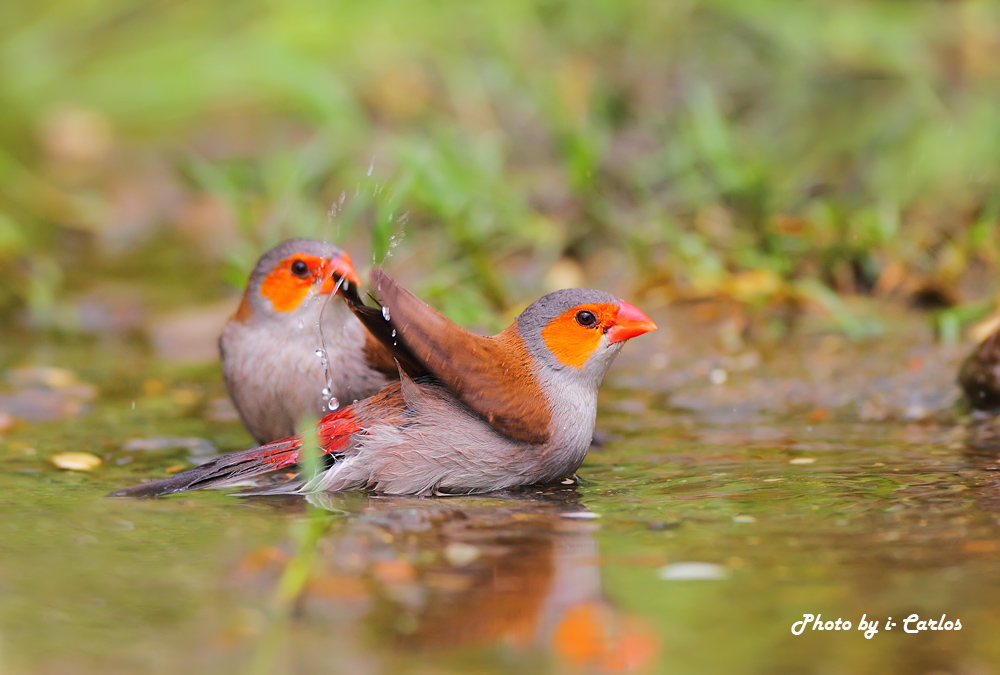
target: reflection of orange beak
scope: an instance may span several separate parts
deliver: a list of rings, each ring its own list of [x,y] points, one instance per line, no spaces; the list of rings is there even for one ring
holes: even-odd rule
[[[354,268],[349,255],[345,252],[342,257],[334,258],[328,260],[324,268],[324,273],[325,277],[322,285],[320,289],[320,294],[328,294],[334,292],[340,279],[342,278],[356,286],[360,285],[359,278]]]
[[[614,325],[607,332],[609,342],[613,343],[627,340],[657,329],[656,324],[638,308],[626,302],[621,301]]]

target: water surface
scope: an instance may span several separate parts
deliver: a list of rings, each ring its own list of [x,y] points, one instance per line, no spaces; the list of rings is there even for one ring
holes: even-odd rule
[[[158,500],[106,499],[110,490],[188,466],[210,453],[241,449],[249,439],[224,403],[224,392],[215,366],[181,366],[158,357],[139,341],[72,341],[11,335],[2,356],[7,375],[0,404],[40,412],[3,433],[0,445],[0,667],[9,673],[258,672],[450,673],[567,672],[776,673],[993,672],[1000,660],[1000,565],[1000,498],[993,426],[960,412],[951,376],[963,349],[938,347],[916,317],[911,329],[859,344],[806,327],[792,339],[718,345],[719,324],[676,309],[653,317],[665,324],[664,336],[630,344],[602,391],[598,425],[604,444],[592,450],[575,485],[448,499],[403,499],[351,494],[310,499],[235,497],[228,491],[206,491]],[[56,470],[47,460],[68,449],[92,452],[105,462],[86,473]],[[911,614],[961,620],[962,630],[904,634],[902,620]],[[851,631],[790,633],[792,624],[806,613],[854,623]],[[867,639],[856,627],[861,616],[898,624]],[[73,376],[23,370],[36,365],[59,365]]]

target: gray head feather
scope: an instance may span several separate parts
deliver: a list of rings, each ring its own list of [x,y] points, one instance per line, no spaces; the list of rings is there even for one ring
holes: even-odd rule
[[[592,289],[575,288],[556,291],[544,296],[524,310],[516,319],[518,332],[530,353],[543,364],[556,369],[565,368],[545,345],[541,335],[542,331],[551,321],[565,312],[581,305],[602,304],[620,305],[620,299],[607,292]]]
[[[323,258],[334,258],[344,256],[344,251],[336,245],[321,241],[303,238],[297,238],[284,241],[266,252],[259,260],[250,277],[250,282],[258,285],[279,262],[298,253]]]
[[[302,254],[327,259],[345,256],[344,250],[335,245],[321,241],[303,238],[297,238],[284,241],[268,251],[261,257],[250,276],[248,286],[250,303],[256,317],[261,318],[274,315],[269,302],[262,298],[260,294],[260,288],[263,281],[276,265],[282,261],[297,254]]]

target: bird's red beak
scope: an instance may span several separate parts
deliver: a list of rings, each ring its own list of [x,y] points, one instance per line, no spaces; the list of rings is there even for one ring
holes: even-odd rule
[[[338,283],[340,278],[357,286],[360,285],[359,278],[353,266],[350,256],[345,252],[342,257],[332,258],[326,263],[324,271],[325,278],[320,289],[320,294],[328,294],[333,292],[338,287]]]
[[[608,341],[612,343],[621,342],[654,330],[658,327],[649,317],[636,307],[626,302],[621,301],[614,325],[607,332]]]

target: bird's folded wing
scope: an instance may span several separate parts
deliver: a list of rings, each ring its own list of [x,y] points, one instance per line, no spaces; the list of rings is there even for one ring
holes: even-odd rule
[[[381,307],[372,307],[364,303],[355,286],[340,289],[340,294],[348,306],[369,332],[364,347],[364,356],[369,365],[391,378],[397,377],[400,368],[413,378],[428,374],[426,370],[404,344],[399,343],[396,328],[384,318]]]
[[[547,440],[550,414],[545,398],[532,372],[531,358],[514,326],[493,337],[479,336],[463,329],[401,287],[379,268],[372,271],[372,280],[382,309],[376,309],[348,299],[348,304],[373,335],[393,354],[405,372],[414,377],[426,374],[435,376],[456,394],[465,404],[488,420],[497,430],[513,438],[532,443],[542,443]]]

